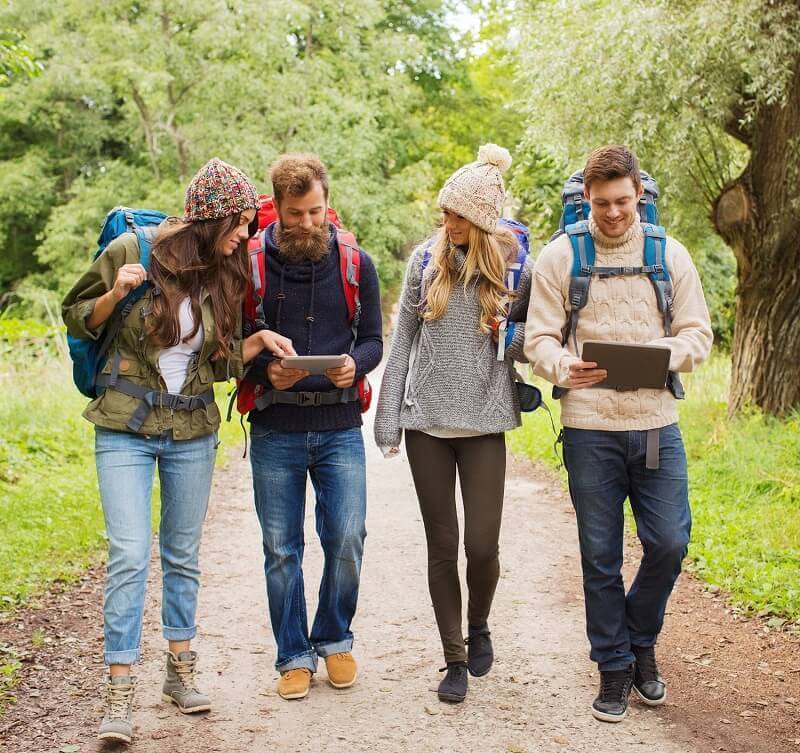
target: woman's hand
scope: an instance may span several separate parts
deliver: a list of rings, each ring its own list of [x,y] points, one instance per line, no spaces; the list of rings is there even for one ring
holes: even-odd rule
[[[119,268],[114,284],[111,291],[112,296],[116,303],[120,302],[130,291],[136,288],[144,282],[147,278],[147,272],[143,266],[137,262],[133,264],[126,264]]]
[[[290,339],[275,332],[270,330],[263,330],[258,334],[262,335],[263,343],[263,347],[268,350],[274,355],[278,357],[291,356],[296,356],[297,354]]]
[[[86,325],[89,330],[95,330],[110,318],[119,302],[123,300],[128,293],[143,283],[147,278],[147,272],[141,264],[126,264],[119,268],[112,289],[96,299],[92,313],[86,318]]]
[[[259,354],[262,350],[267,349],[275,355],[280,357],[297,355],[290,339],[270,330],[260,330],[244,340],[242,354],[244,363],[248,363]]]

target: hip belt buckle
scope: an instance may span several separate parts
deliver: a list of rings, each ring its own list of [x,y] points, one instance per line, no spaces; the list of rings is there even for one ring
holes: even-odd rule
[[[302,407],[315,407],[321,405],[321,392],[298,392],[298,405]]]

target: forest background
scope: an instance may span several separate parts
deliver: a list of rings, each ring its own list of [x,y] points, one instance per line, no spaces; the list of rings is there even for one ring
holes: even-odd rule
[[[79,417],[83,402],[70,383],[58,318],[59,300],[92,258],[101,221],[118,203],[179,213],[185,186],[198,166],[214,155],[243,168],[267,192],[267,167],[283,151],[315,151],[331,169],[331,202],[377,263],[387,301],[395,298],[407,253],[436,226],[436,192],[453,169],[474,159],[480,144],[493,141],[510,149],[515,160],[507,177],[513,215],[530,225],[537,253],[558,224],[561,186],[594,146],[615,141],[630,145],[660,185],[662,222],[689,248],[702,276],[716,337],[715,356],[689,383],[682,418],[691,465],[695,525],[690,557],[699,576],[730,594],[736,609],[761,615],[773,629],[798,630],[800,607],[800,150],[800,3],[787,0],[652,0],[622,5],[605,0],[358,0],[205,0],[29,0],[0,2],[0,426],[0,610],[19,608],[53,582],[79,574],[103,549],[102,519],[96,497],[89,425]],[[516,449],[553,464],[549,423],[537,413],[511,439]],[[15,659],[9,652],[3,670],[12,684]]]

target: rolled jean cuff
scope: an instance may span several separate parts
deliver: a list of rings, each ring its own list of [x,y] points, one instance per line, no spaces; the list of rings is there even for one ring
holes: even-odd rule
[[[353,638],[343,640],[334,643],[316,644],[315,648],[317,655],[324,658],[339,653],[352,652]]]
[[[316,673],[317,669],[317,657],[314,651],[309,651],[289,659],[279,664],[275,665],[276,670],[282,673],[299,668],[308,668],[312,673]]]
[[[197,631],[197,627],[193,626],[188,628],[174,628],[162,625],[162,631],[164,639],[171,641],[180,641],[191,640],[195,638]]]
[[[104,660],[106,665],[131,665],[137,663],[140,657],[140,651],[138,647],[136,649],[121,651],[104,652]]]

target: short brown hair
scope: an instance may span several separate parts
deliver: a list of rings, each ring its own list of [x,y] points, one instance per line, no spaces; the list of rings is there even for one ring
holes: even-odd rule
[[[591,184],[597,181],[609,181],[619,178],[630,177],[637,192],[641,186],[640,168],[637,156],[625,146],[619,145],[607,145],[596,149],[591,153],[584,168],[583,175],[585,189],[588,193]]]
[[[329,186],[327,171],[321,160],[315,154],[286,154],[279,157],[270,167],[270,176],[275,200],[280,203],[284,197],[289,196],[296,197],[303,196],[312,190],[314,181],[320,181],[327,201]]]

